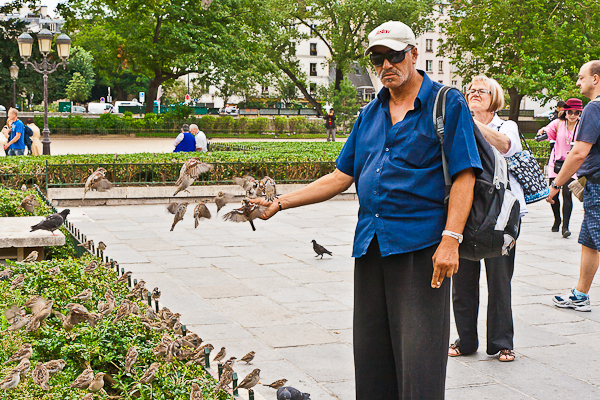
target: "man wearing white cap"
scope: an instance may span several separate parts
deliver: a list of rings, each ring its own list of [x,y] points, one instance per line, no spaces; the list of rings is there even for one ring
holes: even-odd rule
[[[366,51],[384,87],[377,96],[361,113],[337,160],[336,170],[303,188],[281,196],[273,204],[262,199],[252,200],[269,207],[261,218],[266,219],[285,209],[327,200],[355,183],[360,205],[353,249],[355,259],[354,292],[354,349],[357,400],[444,399],[450,316],[450,281],[443,278],[452,276],[458,269],[458,247],[472,203],[475,174],[482,169],[475,140],[471,115],[463,96],[456,89],[448,92],[445,121],[444,149],[453,183],[446,213],[444,202],[445,190],[440,144],[433,126],[433,102],[441,86],[415,67],[418,54],[414,34],[410,28],[401,22],[389,21],[374,29],[368,36],[369,45]]]

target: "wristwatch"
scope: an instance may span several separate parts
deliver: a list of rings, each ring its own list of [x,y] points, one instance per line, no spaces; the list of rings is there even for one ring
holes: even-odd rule
[[[556,189],[561,189],[561,186],[557,186],[553,180],[550,185],[551,188]]]

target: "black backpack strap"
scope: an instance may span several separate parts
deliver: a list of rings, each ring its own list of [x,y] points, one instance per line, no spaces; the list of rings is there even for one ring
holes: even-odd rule
[[[438,92],[434,102],[433,113],[433,122],[441,147],[442,162],[445,185],[445,202],[447,202],[449,198],[452,181],[448,169],[448,165],[443,147],[444,141],[444,127],[447,93],[451,88],[448,86],[443,86]]]

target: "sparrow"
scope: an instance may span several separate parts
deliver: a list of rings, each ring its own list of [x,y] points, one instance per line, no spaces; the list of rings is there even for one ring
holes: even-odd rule
[[[102,192],[112,189],[112,184],[106,178],[106,172],[107,172],[105,168],[100,167],[88,177],[85,184],[83,198],[85,198],[85,194],[90,190],[94,190]]]
[[[131,292],[138,292],[144,287],[145,283],[145,281],[144,280],[140,280],[131,290]]]
[[[103,388],[104,384],[104,375],[106,374],[101,372],[96,374],[96,375],[90,383],[89,382],[88,390],[92,392],[97,392],[101,390]]]
[[[15,321],[12,325],[7,328],[7,331],[11,332],[15,332],[19,330],[30,323],[32,316],[31,314],[28,314]]]
[[[20,373],[17,371],[11,371],[0,383],[0,389],[7,390],[17,387],[20,381]]]
[[[126,271],[116,282],[118,284],[125,283],[129,282],[128,281],[129,276],[133,273],[130,271]]]
[[[249,221],[253,231],[257,231],[252,221],[257,218],[266,211],[266,207],[255,204],[250,202],[248,198],[244,198],[242,201],[242,207],[231,211],[223,216],[223,220],[229,220],[235,222],[244,222]]]
[[[45,230],[51,232],[55,237],[54,231],[58,229],[62,226],[71,210],[66,209],[58,213],[52,214],[48,216],[41,222],[35,225],[31,226],[31,232],[38,230]]]
[[[93,244],[93,240],[88,240],[84,242],[77,245],[77,247],[84,247],[87,251],[88,249],[89,251]]]
[[[35,197],[35,195],[31,194],[25,197],[21,202],[19,207],[30,213],[34,213],[35,209],[35,207],[40,207],[40,204]]]
[[[93,393],[89,393],[87,394],[79,400],[93,400]]]
[[[188,333],[186,336],[187,341],[191,342],[196,349],[203,341],[196,333],[191,332],[193,333]]]
[[[92,289],[88,288],[84,290],[71,298],[71,299],[75,299],[79,300],[86,301],[90,300],[93,294]]]
[[[332,256],[332,253],[326,249],[322,246],[318,244],[315,240],[312,240],[313,248],[314,250],[317,254],[318,255],[314,257],[322,256],[321,257],[322,260],[324,254],[328,254],[328,255]]]
[[[132,366],[136,363],[138,355],[139,354],[137,349],[134,345],[128,349],[128,351],[125,360],[125,368],[124,368],[126,373],[130,373],[131,371]]]
[[[251,175],[247,175],[242,178],[238,177],[233,177],[234,183],[242,187],[246,192],[246,196],[250,198],[256,198],[256,189],[258,185],[255,179]]]
[[[51,268],[45,271],[51,276],[52,276],[60,274],[61,271],[59,266],[57,266],[52,268]]]
[[[214,346],[212,344],[208,343],[207,343],[198,348],[196,352],[198,354],[204,354],[204,349],[208,347],[211,352],[214,350]]]
[[[27,191],[27,188],[26,184],[23,184],[20,189],[20,190],[24,192]]]
[[[233,379],[232,374],[233,376],[233,370],[224,370],[219,380],[218,384],[215,388],[215,393],[217,393],[221,390],[225,390],[225,388],[229,386],[232,383]]]
[[[214,356],[213,362],[217,362],[222,360],[225,356],[226,355],[226,351],[225,347],[222,347],[215,357]]]
[[[98,263],[95,259],[85,266],[87,267],[84,268],[84,272],[89,273],[93,272],[94,271],[98,268]]]
[[[190,204],[188,202],[184,202],[178,204],[176,212],[175,211],[174,221],[170,230],[171,231],[173,231],[175,226],[179,221],[183,220],[183,218],[186,212],[188,204]]]
[[[115,298],[113,293],[111,289],[110,288],[105,292],[105,296],[104,296],[108,303],[113,303],[113,306],[115,302]]]
[[[222,192],[218,192],[217,196],[214,199],[214,201],[217,206],[217,215],[221,208],[222,208],[228,203],[234,200],[234,195],[227,193]]]
[[[149,306],[147,306],[145,312],[144,316],[150,320],[152,321],[153,320],[157,319],[157,316],[153,309]]]
[[[106,245],[103,241],[100,241],[98,244],[98,249],[102,251],[106,250],[107,246]]]
[[[50,389],[48,382],[50,377],[49,372],[45,366],[42,362],[38,361],[36,366],[33,371],[32,376],[33,382],[39,386],[46,391]]]
[[[9,324],[12,324],[20,319],[25,316],[25,312],[24,309],[13,304],[7,309],[3,312],[3,313]]]
[[[36,261],[38,258],[38,252],[36,251],[31,251],[27,256],[22,262],[24,263],[28,263]]]
[[[13,371],[17,371],[18,372],[22,375],[26,375],[29,371],[31,367],[31,363],[29,359],[25,358],[20,361],[20,363],[16,366],[18,367],[13,368]]]
[[[172,328],[175,333],[181,335],[183,335],[183,331],[182,329],[183,325],[179,322],[176,322],[173,326]]]
[[[235,390],[239,388],[247,389],[251,389],[253,387],[259,382],[260,378],[259,373],[260,375],[260,369],[255,369],[247,375],[237,386],[237,387],[233,389]]]
[[[192,388],[190,394],[190,400],[203,400],[203,393],[201,388],[197,383],[193,382],[192,384]]]
[[[195,228],[197,228],[199,221],[203,218],[209,219],[211,218],[211,214],[206,205],[207,200],[203,200],[202,202],[196,205],[193,216],[195,221]]]
[[[75,380],[74,382],[69,385],[69,388],[75,388],[84,389],[88,387],[94,378],[94,374],[91,368],[88,368],[82,372]]]
[[[127,300],[123,300],[117,311],[116,316],[113,322],[116,322],[122,319],[127,317],[131,312],[131,303]]]
[[[152,300],[156,300],[155,301],[159,299],[161,295],[161,292],[158,287],[155,287],[152,292],[151,297]]]
[[[245,364],[248,364],[253,360],[255,356],[255,352],[253,351],[252,351],[248,353],[238,361],[242,362],[243,361],[247,363]]]
[[[27,331],[34,331],[38,329],[40,324],[50,315],[52,311],[52,307],[54,303],[54,300],[48,300],[45,304],[41,309],[34,314],[32,319],[27,326]]]
[[[276,190],[275,181],[271,178],[267,176],[265,176],[258,184],[258,188],[265,196],[266,200],[270,201],[270,202],[274,201],[277,196],[276,194]]]
[[[114,303],[112,302],[104,302],[100,299],[97,306],[98,313],[103,316],[107,316],[111,314],[114,308]]]
[[[230,358],[222,364],[225,366],[229,366],[229,367],[233,366],[233,365],[237,359],[236,357],[230,357]]]
[[[155,362],[148,367],[143,376],[140,378],[139,383],[149,383],[153,380],[155,375],[158,371],[161,363]]]
[[[10,279],[10,275],[12,274],[12,270],[11,268],[7,268],[1,271],[0,272],[0,281],[5,281]]]
[[[11,289],[13,290],[17,288],[22,286],[24,282],[24,274],[19,274],[11,283]]]
[[[88,316],[87,321],[89,325],[93,328],[95,327],[100,320],[102,320],[102,315],[95,313],[89,313]]]
[[[9,359],[3,364],[7,364],[15,361],[19,361],[25,358],[29,359],[31,357],[32,353],[32,348],[31,344],[26,343],[16,352],[9,357]]]
[[[262,385],[270,387],[277,390],[278,389],[284,386],[287,381],[287,379],[280,379],[268,385]]]
[[[310,394],[306,393],[303,393],[296,389],[292,387],[283,387],[277,390],[277,400],[310,400]]]
[[[49,361],[44,364],[45,367],[51,375],[62,371],[66,365],[66,362],[62,359],[56,359],[58,360],[53,360]]]
[[[179,177],[175,184],[175,185],[179,185],[177,189],[173,196],[174,196],[181,191],[185,191],[189,193],[188,188],[194,183],[195,179],[199,177],[199,175],[213,169],[214,165],[201,162],[199,158],[193,157],[186,161],[181,168]]]

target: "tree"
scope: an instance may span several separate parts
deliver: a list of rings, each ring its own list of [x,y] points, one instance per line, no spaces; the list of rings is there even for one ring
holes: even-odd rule
[[[187,88],[185,84],[186,83],[179,79],[175,79],[165,82],[162,86],[162,91],[161,104],[178,104],[183,102],[187,93]]]
[[[296,86],[293,81],[285,75],[281,75],[277,81],[277,87],[278,93],[282,101],[287,105],[291,104],[295,100],[297,99],[297,90]]]
[[[340,89],[336,91],[335,87],[330,87],[328,91],[327,100],[333,107],[336,116],[336,120],[342,125],[342,129],[345,130],[347,123],[353,121],[360,107],[355,86],[352,83],[348,78],[344,78],[340,84]]]
[[[72,77],[66,89],[66,93],[67,97],[76,102],[82,102],[86,101],[89,97],[91,91],[92,83],[87,81],[79,72],[75,72]]]
[[[483,0],[464,0],[452,2],[449,21],[444,23],[447,40],[440,46],[438,54],[449,55],[457,69],[457,74],[467,81],[477,74],[484,73],[498,80],[510,96],[510,106],[509,119],[518,121],[520,100],[527,95],[544,101],[572,91],[579,67],[589,59],[597,59],[600,54],[600,15],[596,11],[600,4],[599,0],[583,0],[576,2],[568,2],[560,0],[501,0],[492,2]]]

